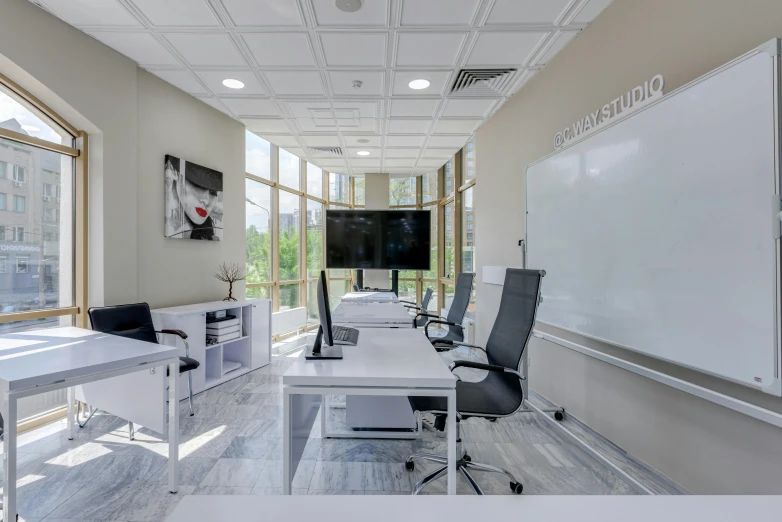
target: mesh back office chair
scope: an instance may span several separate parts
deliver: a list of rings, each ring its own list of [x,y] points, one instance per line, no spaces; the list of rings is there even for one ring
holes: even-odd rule
[[[457,277],[456,285],[453,299],[450,306],[447,317],[444,321],[440,316],[423,312],[416,315],[413,326],[418,327],[419,318],[433,318],[426,321],[424,325],[425,334],[430,340],[436,349],[440,350],[439,344],[445,341],[464,341],[464,334],[462,323],[471,297],[474,278],[474,273],[460,273]],[[441,324],[449,326],[446,334],[442,336],[429,335],[429,326],[433,324]]]
[[[407,309],[416,310],[420,313],[426,313],[433,294],[432,288],[427,288],[420,304],[418,304],[408,301],[401,300],[398,302],[402,303]],[[421,317],[417,316],[413,321],[414,327],[418,327],[425,326],[427,319],[426,317]]]
[[[462,448],[459,432],[460,421],[472,417],[483,417],[491,420],[512,415],[522,406],[524,397],[521,381],[525,379],[518,371],[522,356],[531,338],[540,296],[541,281],[546,272],[539,270],[508,269],[506,274],[499,311],[486,345],[485,349],[457,341],[446,341],[450,346],[465,346],[484,350],[488,363],[457,360],[450,365],[451,370],[460,367],[474,368],[489,371],[484,379],[478,382],[467,382],[459,380],[456,387],[456,412],[457,468],[476,494],[484,494],[467,470],[503,473],[509,478],[511,490],[519,495],[524,487],[506,469],[484,464],[474,463]],[[435,427],[443,429],[447,412],[447,399],[439,397],[409,397],[409,401],[418,418],[420,428],[422,411],[434,413],[436,417]],[[414,487],[413,494],[417,494],[429,483],[447,473],[447,458],[427,453],[417,453],[407,458],[406,467],[411,472],[414,468],[414,460],[427,460],[440,463],[445,466],[425,476]]]
[[[187,342],[187,334],[180,330],[169,330],[155,331],[149,305],[145,303],[95,308],[90,308],[88,312],[93,330],[109,334],[135,339],[152,343],[159,344],[157,334],[165,334],[176,335],[184,341],[186,357],[179,357],[179,373],[190,372],[200,366],[199,361],[189,357],[189,346]],[[190,417],[194,415],[192,404],[192,374],[188,373]],[[89,419],[79,426],[84,426]],[[131,439],[133,433],[131,423]],[[90,415],[94,414],[94,410]]]

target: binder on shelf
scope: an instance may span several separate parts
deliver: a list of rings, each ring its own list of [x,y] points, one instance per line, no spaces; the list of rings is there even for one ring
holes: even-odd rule
[[[236,331],[217,334],[215,335],[207,333],[207,339],[214,339],[216,343],[223,343],[231,340],[238,339],[240,336],[238,329]]]
[[[221,331],[233,327],[238,327],[239,323],[239,318],[231,318],[231,319],[209,322],[206,323],[207,330],[216,330]]]

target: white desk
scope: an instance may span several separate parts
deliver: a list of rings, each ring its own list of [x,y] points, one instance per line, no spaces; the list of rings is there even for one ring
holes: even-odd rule
[[[342,346],[344,358],[340,360],[308,361],[301,355],[283,375],[283,416],[284,430],[283,445],[284,455],[283,490],[285,494],[291,494],[291,483],[318,412],[323,402],[323,395],[332,394],[386,396],[442,396],[447,398],[448,410],[447,424],[448,494],[455,494],[455,464],[456,454],[455,425],[456,379],[421,331],[410,329],[361,329],[357,346]],[[324,427],[326,414],[321,414],[321,426]]]
[[[169,491],[178,491],[178,459],[179,405],[177,398],[177,382],[179,371],[178,350],[174,348],[72,327],[34,330],[0,336],[0,385],[3,394],[2,413],[5,431],[3,440],[4,460],[3,520],[16,520],[17,401],[21,398],[67,387],[68,405],[68,439],[74,438],[74,393],[73,386],[139,371],[148,371],[157,367],[169,369]]]
[[[384,302],[367,303],[361,302],[342,302],[337,306],[332,314],[332,323],[359,328],[412,328],[413,317],[409,314],[409,309],[400,303]]]
[[[388,291],[386,292],[351,292],[347,293],[341,298],[343,302],[362,302],[367,303],[378,302],[397,303],[399,300],[395,293]]]
[[[332,522],[396,522],[403,518],[416,522],[438,520],[473,522],[477,520],[521,520],[559,522],[625,522],[629,520],[636,522],[691,522],[695,520],[707,520],[711,522],[731,522],[741,519],[765,520],[782,510],[782,496],[546,496],[520,495],[483,497],[470,495],[461,495],[454,498],[439,496],[330,496],[308,495],[295,497],[275,496],[209,496],[197,495],[184,497],[165,521],[170,522],[224,522],[250,522],[280,520]]]

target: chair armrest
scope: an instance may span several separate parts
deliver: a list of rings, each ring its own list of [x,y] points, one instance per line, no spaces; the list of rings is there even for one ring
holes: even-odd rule
[[[405,300],[398,300],[399,303],[407,304],[415,306],[417,309],[418,307],[418,303],[413,302]]]
[[[413,305],[406,305],[405,303],[404,307],[408,309],[418,310],[422,310],[423,309],[419,306]]]
[[[176,335],[182,339],[185,346],[186,357],[190,357],[189,350],[189,344],[187,341],[188,337],[186,333],[180,330],[170,329],[165,329],[160,331],[156,331],[155,333]]]
[[[419,317],[430,317],[438,319],[440,319],[440,316],[435,315],[424,312],[421,312],[417,314],[413,320],[413,328],[417,328],[416,322]]]
[[[440,340],[435,338],[431,340],[433,344],[441,344],[447,346],[452,346],[448,349],[454,349],[457,347],[463,346],[471,349],[475,349],[480,350],[487,354],[486,349],[480,346],[453,340],[446,340],[448,339]]]
[[[429,338],[428,332],[428,328],[430,324],[441,324],[458,327],[463,330],[463,329],[462,325],[446,321],[447,320],[442,320],[438,318],[439,319],[435,319],[428,321],[424,327],[426,337]]]
[[[517,371],[513,369],[501,366],[473,361],[460,360],[452,362],[448,367],[452,371],[459,367],[466,367],[502,373],[510,373],[516,375],[521,380],[526,380],[526,378]]]

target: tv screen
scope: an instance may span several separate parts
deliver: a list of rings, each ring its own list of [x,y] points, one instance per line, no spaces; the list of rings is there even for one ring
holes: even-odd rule
[[[326,210],[326,267],[333,269],[380,269],[403,270],[430,270],[431,226],[430,210],[395,210],[383,211],[361,210]]]

